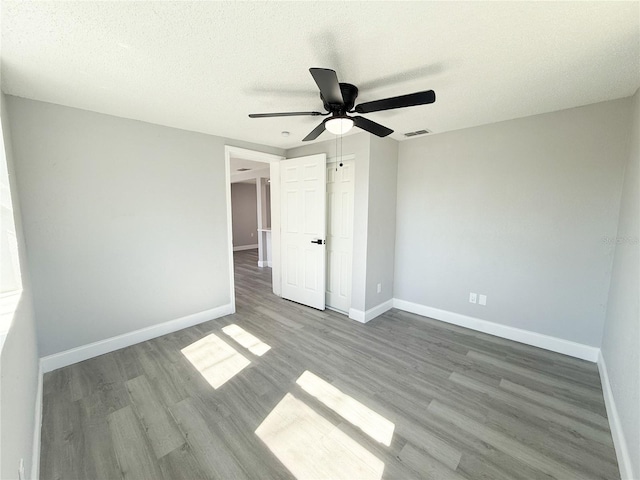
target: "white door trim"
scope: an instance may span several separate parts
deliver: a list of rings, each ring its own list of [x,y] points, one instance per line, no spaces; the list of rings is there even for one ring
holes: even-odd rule
[[[225,178],[227,221],[228,252],[229,270],[230,303],[232,307],[232,313],[236,312],[235,299],[235,286],[233,252],[231,199],[231,181],[230,162],[232,157],[268,163],[273,177],[274,169],[279,173],[278,165],[285,157],[267,153],[233,146],[225,145]],[[273,211],[279,211],[279,198],[272,198],[272,243],[273,247],[279,246],[279,231],[280,227],[279,223],[280,219],[279,215],[273,215]],[[278,294],[280,286],[280,272],[279,265],[274,260],[274,267],[272,270],[272,283],[274,287],[274,293]],[[273,185],[272,179],[272,190],[280,185]],[[278,235],[273,235],[277,231]]]

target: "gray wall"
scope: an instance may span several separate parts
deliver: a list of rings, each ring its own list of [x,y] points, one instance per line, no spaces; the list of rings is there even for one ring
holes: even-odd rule
[[[640,182],[640,90],[633,96],[633,118],[631,124],[631,146],[625,173],[620,210],[617,236],[612,239],[616,246],[602,346],[602,355],[605,361],[615,402],[628,448],[631,455],[633,472],[629,478],[640,478],[640,320],[639,301],[640,287],[639,282],[640,196],[639,192]]]
[[[401,142],[399,152],[395,279],[395,298],[597,347],[601,342],[614,247],[603,240],[616,234],[621,182],[627,155],[630,107],[628,98]],[[488,295],[488,305],[484,307],[468,303],[470,291]]]
[[[44,356],[223,305],[230,301],[227,248],[224,149],[225,139],[14,97],[8,97],[18,189],[23,214],[35,303],[40,354]]]
[[[0,356],[0,445],[0,479],[14,479],[18,477],[18,467],[20,459],[24,459],[26,478],[31,478],[33,439],[35,424],[34,416],[38,381],[38,353],[33,306],[29,273],[27,267],[26,249],[22,226],[20,205],[15,182],[10,121],[5,107],[6,100],[4,94],[0,94],[0,104],[2,127],[9,174],[21,269],[23,289],[22,296],[16,310]]]
[[[369,189],[368,220],[367,267],[366,278],[366,300],[365,311],[393,298],[396,209],[398,158],[398,151],[399,143],[393,139],[383,138],[370,135]],[[381,283],[381,293],[377,292],[377,284]]]
[[[271,228],[271,187],[269,182],[265,186],[265,191],[266,203],[265,201],[266,222],[265,227],[267,228]]]
[[[240,246],[255,245],[258,243],[257,232],[257,196],[255,184],[235,183],[231,185],[233,245],[235,247]]]
[[[369,134],[359,133],[343,137],[342,142],[342,152],[344,156],[355,155],[355,174],[353,244],[352,277],[352,285],[351,298],[352,308],[362,311],[366,310],[365,301],[367,278],[367,242],[368,220],[369,178]],[[336,157],[336,138],[329,140],[291,149],[286,152],[286,158],[292,158],[322,153],[326,153],[327,158]]]

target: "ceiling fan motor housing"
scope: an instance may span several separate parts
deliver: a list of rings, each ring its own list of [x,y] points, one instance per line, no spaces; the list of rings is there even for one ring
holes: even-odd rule
[[[327,113],[314,111],[250,114],[250,118],[301,116],[328,116],[302,140],[309,141],[314,140],[326,130],[338,135],[345,133],[354,126],[382,138],[392,134],[392,130],[365,117],[347,115],[352,113],[364,114],[381,111],[427,104],[435,102],[435,94],[434,90],[416,92],[411,94],[391,97],[359,104],[354,108],[355,102],[358,95],[358,88],[352,84],[338,82],[337,74],[334,70],[323,68],[310,68],[309,70],[320,91],[320,97]]]
[[[358,93],[358,88],[354,85],[347,83],[339,83],[344,104],[331,104],[326,101],[320,92],[320,98],[322,99],[325,109],[335,115],[344,115],[348,112],[353,109]]]

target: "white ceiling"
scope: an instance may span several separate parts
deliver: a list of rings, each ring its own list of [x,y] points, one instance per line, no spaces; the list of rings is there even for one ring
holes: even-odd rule
[[[253,161],[235,157],[230,157],[230,177],[231,183],[249,183],[256,184],[256,176],[260,176],[262,178],[269,178],[270,176],[269,163]],[[238,169],[250,169],[245,171],[238,171]]]
[[[436,90],[436,104],[366,115],[396,131],[392,137],[401,140],[404,132],[427,128],[435,133],[629,96],[640,86],[639,2],[159,2],[2,2],[2,88],[6,93],[180,128],[286,148],[302,144],[301,140],[319,121],[317,116],[249,120],[248,113],[323,109],[315,84],[307,69],[312,66],[336,69],[339,80],[359,86],[361,102],[428,89]],[[288,138],[281,135],[283,129],[292,133]],[[327,131],[318,140],[331,139]]]
[[[265,169],[269,169],[269,164],[264,162],[259,162],[237,158],[232,157],[230,160],[230,168],[231,174],[236,173],[240,169],[258,170]]]

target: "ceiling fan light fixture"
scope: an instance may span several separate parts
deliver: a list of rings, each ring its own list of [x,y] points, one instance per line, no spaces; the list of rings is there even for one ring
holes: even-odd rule
[[[328,131],[336,135],[341,135],[346,133],[354,126],[354,122],[351,118],[345,117],[335,117],[326,121],[325,126]]]

